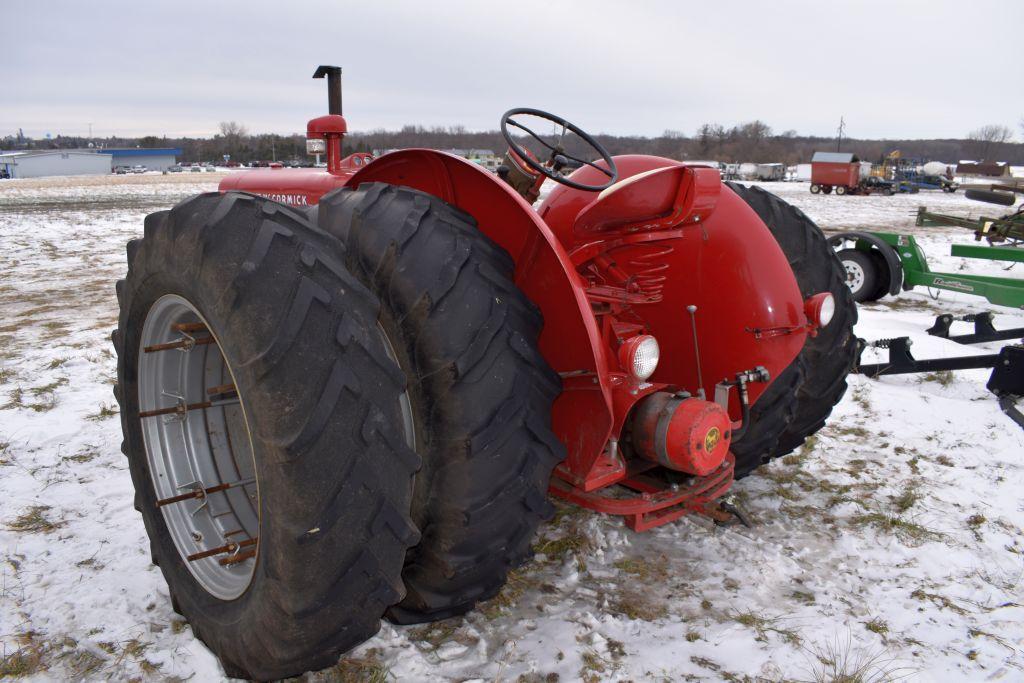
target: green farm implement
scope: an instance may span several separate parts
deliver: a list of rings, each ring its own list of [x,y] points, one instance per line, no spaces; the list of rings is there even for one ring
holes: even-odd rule
[[[848,285],[857,302],[873,301],[917,286],[961,292],[981,296],[995,304],[1024,310],[1024,279],[974,274],[934,272],[929,267],[924,254],[913,235],[882,232],[845,232],[828,237],[829,244],[836,249],[846,271]],[[947,358],[916,359],[910,351],[911,341],[908,336],[869,342],[861,341],[861,350],[870,347],[888,350],[888,358],[883,362],[864,364],[859,359],[854,371],[872,378],[884,375],[991,368],[992,372],[986,387],[996,395],[1000,408],[1017,424],[1024,428],[1024,414],[1018,406],[1024,394],[1024,344],[1006,345],[997,353]],[[920,227],[954,226],[972,230],[977,241],[985,240],[989,244],[953,244],[950,255],[964,258],[1010,262],[1010,267],[1024,260],[1024,207],[999,218],[970,218],[930,212],[922,206],[917,212],[916,225]],[[975,344],[1024,339],[1024,327],[996,329],[993,324],[994,314],[986,311],[961,316],[945,313],[938,316],[927,334],[963,344]],[[1024,192],[1020,186],[992,186],[991,190],[971,189],[965,193],[969,198],[1011,206],[1017,192]],[[955,321],[974,323],[973,333],[951,334]]]
[[[924,254],[912,235],[881,232],[845,232],[829,237],[829,243],[836,249],[846,271],[848,284],[857,302],[875,301],[888,294],[897,295],[900,289],[909,290],[916,286],[962,292],[984,297],[994,304],[1024,309],[1024,279],[985,275],[934,272],[929,268]],[[951,255],[965,258],[1005,261],[1012,264],[1024,261],[1024,210],[1024,204],[1015,211],[996,218],[982,216],[974,218],[931,212],[924,207],[919,208],[916,215],[916,227],[960,227],[973,231],[976,241],[986,240],[989,246],[956,244],[951,246]],[[968,189],[965,194],[969,198],[990,203],[1009,206],[1015,203],[1017,193],[1024,193],[1024,186],[1014,185],[993,185],[988,189]],[[853,242],[853,247],[843,248],[846,242]]]
[[[937,272],[930,270],[924,253],[913,235],[881,232],[846,232],[829,237],[829,243],[835,248],[841,247],[847,242],[852,242],[854,246],[840,249],[838,254],[847,272],[847,279],[855,300],[859,302],[875,301],[889,294],[898,294],[900,289],[909,290],[917,286],[955,291],[984,297],[993,304],[1024,309],[1024,279],[989,275]],[[1024,248],[1013,246],[991,246],[955,244],[951,246],[951,255],[965,258],[1015,262],[1024,262]]]
[[[998,218],[981,217],[973,218],[930,212],[923,206],[918,209],[916,223],[917,227],[945,227],[949,226],[966,228],[975,232],[975,239],[979,241],[984,239],[991,244],[1003,243],[1018,244],[1024,240],[1024,205],[1016,211]],[[981,193],[998,196],[1006,194],[1002,192],[992,192],[977,190],[970,190],[967,194]],[[1007,195],[1012,199],[1013,195]]]

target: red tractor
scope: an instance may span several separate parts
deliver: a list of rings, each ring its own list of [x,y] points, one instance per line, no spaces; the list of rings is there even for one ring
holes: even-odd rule
[[[718,171],[651,156],[611,156],[593,137],[560,117],[536,110],[512,109],[500,122],[509,150],[497,175],[461,158],[425,148],[343,157],[340,68],[320,67],[314,77],[328,76],[330,113],[308,122],[309,152],[326,154],[327,169],[258,169],[228,176],[215,191],[146,217],[144,237],[128,243],[128,275],[116,286],[121,314],[113,339],[118,355],[117,395],[135,496],[174,606],[232,675],[270,680],[328,666],[379,629],[381,615],[403,625],[460,615],[500,591],[509,570],[527,560],[536,528],[554,512],[549,495],[623,518],[638,532],[693,513],[728,522],[735,511],[727,496],[734,479],[797,447],[822,425],[843,392],[856,352],[855,311],[841,265],[819,229],[801,212],[761,189],[721,183]],[[549,139],[523,122],[531,115],[561,133]],[[536,208],[532,204],[546,178],[558,184]],[[565,135],[592,151],[572,156]]]

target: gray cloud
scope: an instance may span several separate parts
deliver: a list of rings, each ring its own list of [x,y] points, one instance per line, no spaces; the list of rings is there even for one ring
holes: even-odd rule
[[[561,1],[313,2],[217,1],[131,2],[7,0],[0,7],[4,48],[0,60],[0,135],[22,128],[29,134],[83,134],[91,121],[95,135],[212,135],[220,120],[238,120],[255,132],[296,132],[325,108],[325,86],[309,78],[317,63],[341,64],[345,70],[345,113],[352,129],[392,128],[411,123],[493,129],[501,112],[517,104],[556,111],[594,132],[656,135],[669,128],[691,134],[704,121],[732,124],[760,117],[776,129],[831,136],[842,114],[850,135],[862,137],[960,137],[981,124],[993,122],[1014,126],[1024,112],[1019,80],[993,68],[1020,54],[1019,29],[1024,23],[1024,3],[999,1],[855,2],[780,0],[773,2]]]

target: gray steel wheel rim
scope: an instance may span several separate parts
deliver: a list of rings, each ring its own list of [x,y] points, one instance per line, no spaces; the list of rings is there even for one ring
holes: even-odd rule
[[[242,394],[236,391],[237,399],[214,401],[212,406],[173,415],[140,418],[148,468],[158,501],[231,483],[231,488],[160,507],[165,523],[182,560],[198,583],[210,594],[222,600],[234,600],[250,587],[259,555],[259,489],[249,423]],[[143,325],[138,362],[138,396],[140,412],[207,402],[209,387],[237,383],[214,331],[193,303],[178,295],[164,295],[152,305]],[[399,396],[402,429],[409,449],[416,450],[415,422],[408,389]],[[143,349],[153,345],[212,335],[214,343],[148,353]],[[376,326],[387,355],[401,368],[392,341],[378,321]],[[173,324],[201,322],[209,332],[190,334],[174,331]],[[188,557],[230,545],[235,548],[190,561]],[[251,553],[251,558],[225,564],[225,558],[237,559]]]
[[[164,521],[184,564],[204,590],[223,601],[239,598],[251,583],[258,556],[259,520],[259,492],[249,424],[245,414],[243,397],[236,392],[236,397],[211,401],[212,407],[168,415],[140,418],[148,467],[158,501],[231,483],[231,488],[160,506]],[[165,295],[155,302],[148,313],[142,331],[138,365],[138,394],[140,412],[209,401],[208,388],[236,383],[213,330],[194,305],[179,295]],[[213,335],[215,343],[147,353],[143,350],[151,345]],[[183,333],[171,328],[175,323],[203,323],[207,332]],[[228,550],[190,561],[188,557],[227,546]]]
[[[847,275],[847,285],[851,291],[855,293],[863,287],[865,276],[864,269],[856,262],[843,260],[843,264]]]

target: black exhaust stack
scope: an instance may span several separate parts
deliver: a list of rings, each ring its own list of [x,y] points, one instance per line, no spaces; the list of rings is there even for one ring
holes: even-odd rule
[[[334,115],[342,115],[341,67],[325,65],[319,65],[312,78],[323,78],[326,76],[328,80],[328,94],[329,114]]]

